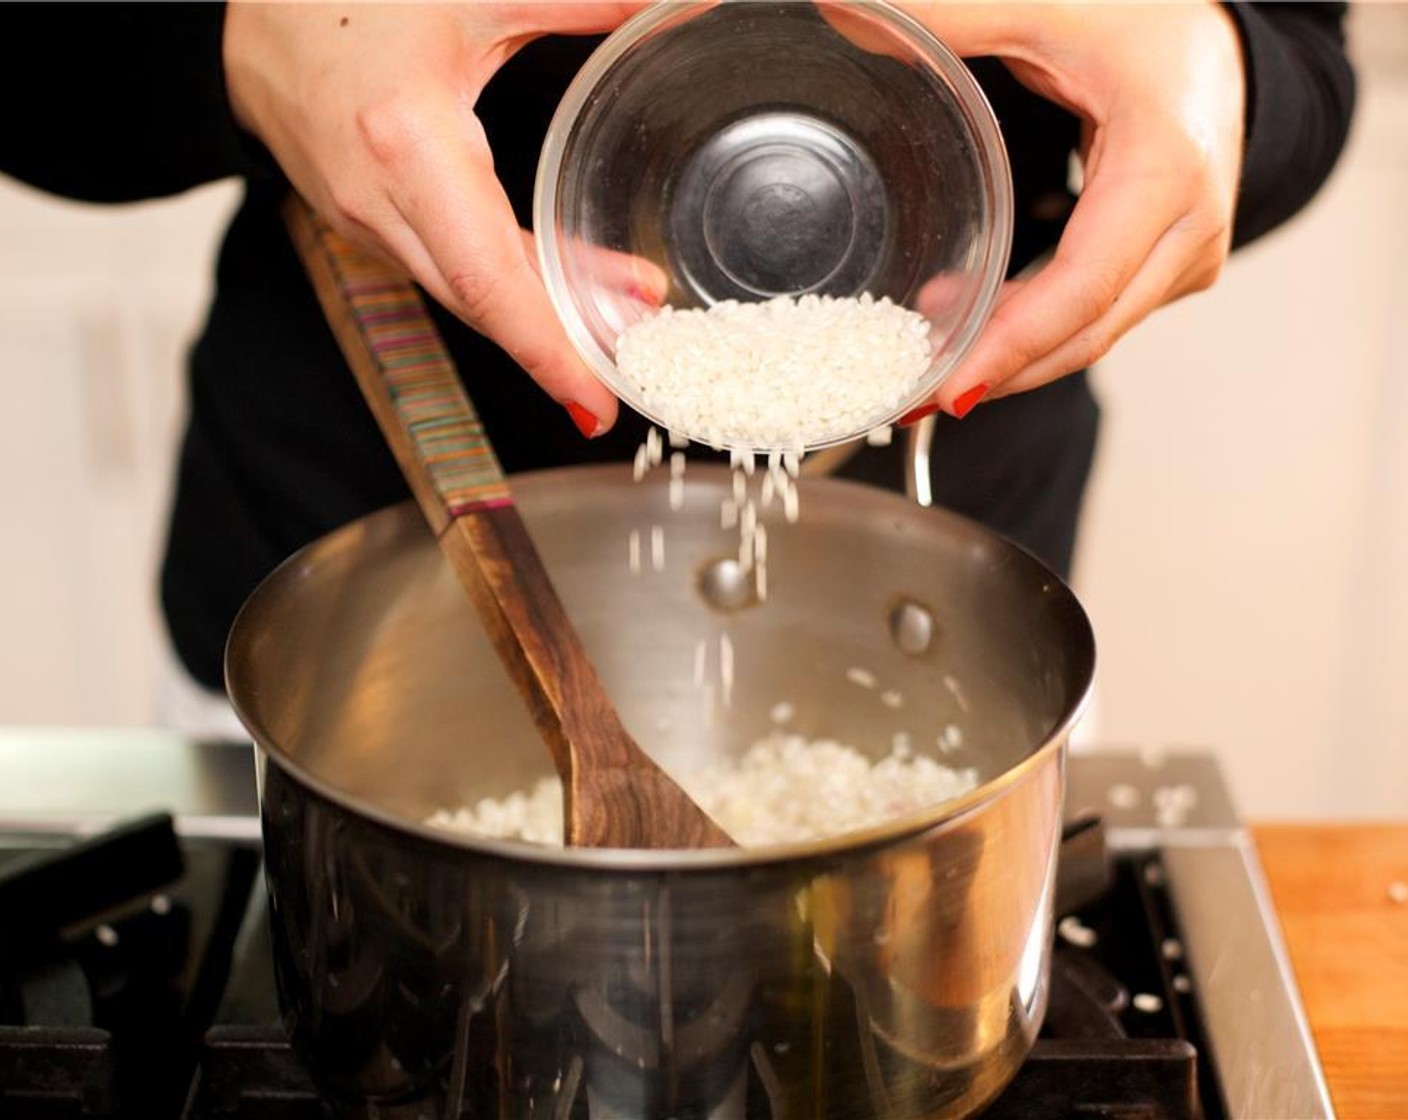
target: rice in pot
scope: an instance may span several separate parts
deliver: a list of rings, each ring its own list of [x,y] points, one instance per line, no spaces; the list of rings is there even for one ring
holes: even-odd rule
[[[776,732],[755,743],[739,760],[686,775],[680,782],[693,799],[741,846],[752,847],[811,841],[884,824],[906,814],[941,804],[976,788],[979,779],[975,768],[952,768],[927,757],[899,750],[876,762],[854,748],[829,739],[810,740],[801,735]],[[564,844],[562,792],[558,778],[542,778],[531,790],[515,792],[503,798],[485,798],[475,805],[437,811],[426,823],[453,831],[556,845]]]

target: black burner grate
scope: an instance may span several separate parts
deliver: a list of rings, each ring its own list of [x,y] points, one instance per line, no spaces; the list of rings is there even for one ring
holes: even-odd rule
[[[154,816],[83,843],[0,836],[0,1116],[7,1120],[109,1119],[156,1120],[178,1116],[200,1052],[202,1033],[213,1015],[228,974],[230,945],[248,902],[258,859],[255,848],[192,841],[178,846],[170,818]]]

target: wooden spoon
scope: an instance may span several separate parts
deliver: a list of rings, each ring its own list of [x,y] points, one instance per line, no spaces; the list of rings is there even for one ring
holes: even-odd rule
[[[554,589],[515,506],[498,461],[418,293],[400,272],[337,234],[295,195],[285,205],[286,222],[332,330],[431,528],[477,610],[498,653],[527,703],[564,784],[566,841],[577,846],[621,848],[695,848],[732,846],[732,841],[639,747],[622,725]]]

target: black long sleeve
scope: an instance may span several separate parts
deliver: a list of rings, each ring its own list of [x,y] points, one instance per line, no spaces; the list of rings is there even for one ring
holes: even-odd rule
[[[0,104],[7,106],[0,129],[0,170],[42,189],[73,198],[110,202],[165,196],[224,176],[266,174],[272,170],[261,148],[238,129],[227,104],[221,55],[223,4],[18,4],[0,4]],[[1313,197],[1336,162],[1347,136],[1355,99],[1354,73],[1345,54],[1344,3],[1242,3],[1228,4],[1241,33],[1248,78],[1248,129],[1235,241],[1240,246],[1285,221]],[[1023,145],[1021,121],[1004,121],[1015,148]],[[1022,106],[1040,120],[1045,115],[1035,106]]]
[[[1345,53],[1344,17],[1347,5],[1340,3],[1236,3],[1229,6],[1241,33],[1247,76],[1247,127],[1243,168],[1234,233],[1236,247],[1264,234],[1294,215],[1313,197],[1333,169],[1347,139],[1357,93],[1354,72]]]
[[[0,170],[48,192],[93,202],[121,202],[171,195],[220,178],[268,173],[273,169],[260,147],[239,130],[228,105],[221,54],[224,4],[0,3],[0,144]]]

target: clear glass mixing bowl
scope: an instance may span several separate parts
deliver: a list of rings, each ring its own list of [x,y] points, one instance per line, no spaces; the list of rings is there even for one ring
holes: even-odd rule
[[[591,368],[623,401],[664,426],[615,365],[616,340],[627,327],[653,313],[659,298],[678,309],[810,293],[840,297],[870,295],[919,311],[930,323],[931,363],[907,399],[851,431],[830,433],[811,448],[844,442],[894,420],[931,394],[970,349],[991,311],[1009,259],[1013,194],[1005,149],[988,101],[962,62],[914,19],[882,3],[810,4],[726,0],[712,4],[659,4],[636,14],[603,43],[572,82],[550,126],[540,161],[533,210],[543,281],[574,345]]]

